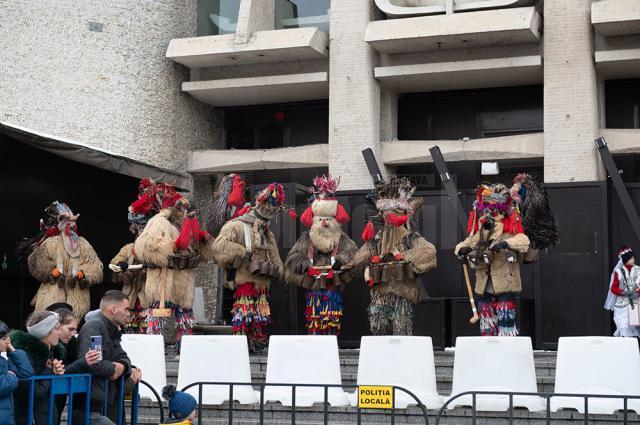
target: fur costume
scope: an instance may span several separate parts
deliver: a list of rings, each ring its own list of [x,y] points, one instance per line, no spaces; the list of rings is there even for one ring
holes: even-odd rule
[[[508,188],[504,184],[480,185],[476,191],[477,198],[468,223],[469,236],[457,245],[454,252],[459,258],[469,258],[470,264],[475,270],[475,293],[479,295],[478,301],[481,335],[518,336],[516,325],[516,313],[515,296],[522,291],[519,262],[529,249],[530,242],[523,228],[518,207],[514,203]]]
[[[314,178],[314,199],[312,204],[302,215],[303,224],[311,229],[303,233],[289,252],[284,266],[286,283],[302,286],[306,291],[307,304],[305,312],[308,334],[339,335],[343,310],[341,291],[344,285],[352,280],[351,272],[343,270],[343,266],[351,263],[358,249],[356,245],[341,229],[341,225],[349,221],[350,217],[334,197],[340,180],[323,176]],[[329,271],[315,267],[330,267]]]
[[[417,232],[411,230],[410,219],[421,207],[421,199],[411,199],[415,190],[407,179],[394,177],[389,182],[378,185],[375,209],[362,235],[365,243],[359,250],[353,261],[355,271],[364,268],[365,279],[371,288],[371,303],[369,307],[369,318],[371,330],[374,335],[412,335],[414,305],[420,301],[419,276],[437,267],[436,248]],[[378,223],[377,230],[374,221]]]
[[[74,215],[66,204],[55,201],[45,211],[48,216],[47,222],[42,221],[43,230],[37,238],[31,240],[31,244],[26,248],[29,253],[27,261],[29,271],[41,284],[31,303],[35,307],[35,311],[44,311],[49,305],[60,302],[65,302],[71,305],[75,314],[81,319],[90,309],[90,294],[89,287],[101,283],[103,278],[103,265],[93,248],[87,240],[77,234],[76,221],[79,215]]]
[[[234,291],[234,304],[231,311],[234,334],[247,335],[251,351],[261,351],[267,344],[266,327],[270,320],[270,309],[267,298],[270,281],[282,279],[283,267],[275,237],[269,228],[269,220],[284,209],[284,190],[281,184],[272,183],[256,196],[256,202],[249,212],[228,222],[222,227],[218,236],[212,244],[213,255],[216,263],[225,270],[225,286]]]
[[[144,296],[144,288],[146,280],[146,269],[130,269],[129,266],[141,264],[135,254],[134,243],[129,243],[122,247],[116,256],[111,260],[110,265],[112,272],[112,282],[122,285],[122,291],[127,294],[130,304],[130,317],[124,328],[124,333],[146,333],[146,307],[150,304]],[[138,198],[128,207],[128,219],[131,231],[136,238],[144,229],[149,220],[160,211],[162,197],[157,185],[151,178],[144,178],[140,180]]]
[[[639,314],[640,304],[639,300],[640,294],[640,267],[635,264],[635,256],[632,250],[628,247],[622,247],[618,252],[618,261],[611,275],[608,295],[604,307],[614,312],[614,321],[616,325],[616,330],[613,336],[624,337],[636,337],[640,336],[638,329],[640,325]]]
[[[208,234],[200,229],[199,224],[193,212],[189,211],[190,203],[175,191],[171,185],[161,185],[165,187],[156,190],[156,196],[160,198],[161,210],[149,220],[141,234],[135,241],[134,250],[138,261],[147,266],[144,296],[147,303],[147,334],[160,334],[164,323],[163,320],[152,316],[151,311],[155,308],[171,308],[174,313],[177,329],[176,344],[178,348],[182,334],[192,334],[191,328],[195,323],[192,310],[195,287],[195,270],[202,257],[207,258],[207,247],[206,242],[209,238]],[[165,306],[159,306],[161,285],[165,286]]]

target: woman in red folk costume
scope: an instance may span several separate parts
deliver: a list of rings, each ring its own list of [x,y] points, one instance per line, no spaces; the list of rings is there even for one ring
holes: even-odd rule
[[[134,244],[134,251],[138,261],[147,266],[144,293],[146,299],[149,304],[147,310],[147,334],[158,334],[162,332],[163,319],[152,315],[152,311],[157,308],[171,308],[175,318],[177,330],[176,345],[179,349],[182,334],[192,335],[191,327],[195,324],[192,311],[195,287],[195,269],[201,261],[201,257],[210,258],[207,242],[210,238],[206,232],[201,230],[193,209],[188,200],[176,192],[172,185],[158,184],[149,193],[149,197],[160,204],[161,210],[150,219]],[[159,306],[161,285],[165,287],[165,306]]]
[[[340,227],[351,219],[343,207],[334,197],[340,180],[325,176],[314,178],[313,203],[307,208],[301,217],[301,223],[310,230],[302,234],[288,254],[285,264],[285,282],[307,288],[307,301],[305,315],[309,335],[339,335],[340,325],[343,309],[341,290],[352,280],[350,272],[343,273],[344,266],[351,263],[358,249],[356,245]]]
[[[468,237],[456,246],[455,254],[464,261],[468,260],[471,267],[475,269],[475,293],[479,296],[478,303],[480,318],[480,331],[483,336],[515,336],[519,334],[516,325],[516,297],[522,290],[518,260],[530,249],[530,240],[524,232],[518,206],[513,200],[509,189],[503,184],[481,185],[476,189],[476,200],[468,224]]]
[[[371,289],[371,302],[368,310],[371,332],[375,335],[412,335],[414,306],[420,299],[419,276],[437,267],[436,248],[417,232],[411,229],[410,218],[421,209],[422,199],[411,198],[415,190],[411,185],[408,179],[393,177],[389,182],[378,185],[374,211],[362,235],[365,244],[360,248],[353,261],[354,271],[363,268],[365,280]]]
[[[146,308],[149,304],[144,296],[144,287],[146,280],[146,268],[140,268],[141,264],[135,254],[134,243],[132,242],[122,247],[109,264],[112,273],[112,281],[123,286],[122,291],[129,296],[130,307],[130,317],[124,328],[124,333],[146,334]],[[151,178],[144,178],[140,180],[138,199],[129,206],[128,213],[129,228],[136,239],[141,234],[149,220],[161,210],[160,200],[157,191],[156,183]]]
[[[79,216],[74,214],[66,204],[56,201],[45,208],[46,220],[41,220],[41,232],[35,237],[18,244],[18,257],[27,260],[29,272],[42,283],[31,304],[35,307],[35,311],[44,311],[51,304],[65,302],[71,305],[75,314],[81,319],[90,310],[90,294],[89,287],[101,283],[103,276],[103,266],[95,251],[86,239],[78,235],[76,222]]]
[[[215,262],[226,271],[225,286],[234,290],[234,302],[231,313],[234,334],[247,335],[250,349],[255,352],[259,352],[266,346],[268,339],[265,328],[270,320],[270,308],[268,302],[268,289],[271,281],[281,279],[283,272],[283,265],[275,238],[269,227],[269,221],[285,208],[284,203],[285,194],[282,185],[273,182],[256,196],[255,205],[245,214],[235,218],[225,224],[220,231],[212,246]]]

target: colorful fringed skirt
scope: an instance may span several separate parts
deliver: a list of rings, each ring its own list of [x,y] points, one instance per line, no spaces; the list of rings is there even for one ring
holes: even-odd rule
[[[127,334],[145,334],[147,325],[147,314],[146,310],[142,307],[138,298],[136,298],[135,304],[130,310],[130,316],[124,327],[123,332]]]
[[[511,293],[496,295],[490,293],[486,293],[478,298],[478,309],[480,317],[480,331],[482,336],[518,336],[518,331],[516,325],[516,295]]]
[[[193,314],[193,310],[183,308],[176,304],[169,302],[165,302],[165,308],[170,308],[174,317],[176,326],[176,334],[175,345],[178,350],[180,349],[180,343],[183,335],[193,335],[192,327],[195,325],[195,320]],[[153,309],[159,308],[159,302],[155,302],[146,309],[146,334],[162,334],[162,330],[167,319],[164,318],[153,317],[152,313]]]
[[[371,331],[373,335],[412,335],[414,307],[413,303],[406,299],[394,294],[387,293],[379,294],[374,288],[371,292],[371,302],[368,309],[370,326]]]
[[[246,335],[248,340],[250,350],[254,352],[261,351],[268,344],[268,337],[266,328],[270,321],[271,314],[268,299],[268,288],[256,289],[254,282],[248,282],[237,286],[234,295],[234,303],[231,310],[232,324],[234,335]]]
[[[305,315],[308,333],[310,335],[339,335],[343,310],[343,302],[341,294],[332,289],[309,289],[306,294],[306,304]]]

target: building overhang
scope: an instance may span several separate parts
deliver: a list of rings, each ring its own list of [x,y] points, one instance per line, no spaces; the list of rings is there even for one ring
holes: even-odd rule
[[[513,57],[421,64],[387,66],[375,67],[374,72],[375,78],[379,80],[383,86],[391,88],[399,93],[423,92],[456,89],[456,90],[492,87],[503,87],[542,83],[543,75],[541,55]]]
[[[325,99],[329,96],[328,72],[315,72],[309,73],[277,75],[241,78],[184,82],[181,89],[201,101],[216,107],[224,107],[268,104]]]
[[[591,7],[591,15],[592,23],[596,31],[601,35],[606,37],[613,36],[620,36],[636,34],[640,34],[640,3],[636,0],[609,0],[605,1],[593,1]]]
[[[612,154],[636,154],[640,153],[640,129],[600,129],[600,136],[606,139],[609,149]]]
[[[504,7],[515,7],[526,6],[534,4],[536,0],[475,0],[451,1],[451,10],[447,10],[447,2],[442,0],[438,2],[431,0],[423,0],[422,5],[418,4],[407,6],[405,0],[375,0],[376,6],[390,18],[396,18],[458,12],[465,12],[475,10],[503,8]]]
[[[544,133],[527,134],[467,140],[421,140],[399,141],[382,141],[382,154],[384,164],[390,166],[407,165],[433,162],[428,149],[434,146],[439,146],[446,161],[487,160],[500,160],[528,158],[539,158],[544,156]]]
[[[369,22],[364,39],[376,50],[382,53],[398,53],[486,46],[537,43],[540,39],[541,17],[534,7],[521,7],[523,8],[502,9],[446,15],[426,16]]]
[[[597,70],[600,75],[608,79],[635,78],[640,74],[640,48],[636,49],[603,50],[595,51],[595,61]]]
[[[328,143],[294,147],[251,150],[239,149],[217,150],[201,150],[192,152],[189,159],[188,171],[195,174],[203,174],[223,172],[234,172],[268,170],[305,168],[328,167]]]
[[[319,59],[327,58],[329,38],[327,34],[315,28],[311,27],[256,32],[247,43],[239,44],[235,42],[235,34],[174,39],[170,41],[166,54],[167,58],[191,68],[202,68],[234,65]]]
[[[172,184],[181,189],[192,190],[192,177],[188,174],[158,167],[111,152],[93,147],[80,142],[48,135],[12,124],[0,122],[0,134],[4,134],[18,141],[67,159],[112,172],[136,178],[150,177],[159,182]]]

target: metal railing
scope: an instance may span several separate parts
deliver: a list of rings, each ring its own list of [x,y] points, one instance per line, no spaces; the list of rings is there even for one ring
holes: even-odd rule
[[[29,382],[29,395],[27,409],[27,424],[33,423],[33,413],[35,401],[35,385],[37,381],[49,381],[48,400],[48,425],[52,425],[54,418],[54,407],[56,396],[67,396],[67,425],[73,425],[73,409],[74,395],[83,394],[85,398],[85,424],[88,425],[91,411],[91,388],[92,374],[69,374],[67,375],[42,375],[21,379],[21,381]],[[123,425],[125,410],[125,395],[124,390],[125,376],[119,378],[118,417],[117,425]],[[131,425],[138,425],[139,396],[139,384],[135,384],[133,389],[130,415]],[[154,388],[144,381],[139,382],[150,389],[155,396],[160,415],[160,423],[164,422],[164,410],[161,398]],[[108,409],[109,381],[105,379],[105,398],[102,415],[107,416]]]
[[[457,394],[446,401],[439,411],[435,421],[435,425],[439,425],[441,418],[445,417],[444,412],[448,410],[448,406],[454,401],[462,397],[471,396],[472,400],[471,407],[472,411],[471,416],[471,421],[472,425],[476,425],[477,421],[477,401],[478,396],[508,396],[509,404],[507,411],[509,425],[513,425],[514,417],[513,413],[514,405],[514,397],[524,396],[533,397],[539,397],[545,399],[545,419],[547,425],[551,425],[551,398],[579,398],[583,399],[584,405],[584,424],[589,425],[589,399],[623,399],[623,424],[628,425],[628,404],[629,400],[640,400],[640,395],[614,395],[592,394],[560,393],[540,393],[518,392],[502,392],[480,391],[468,391]]]
[[[207,385],[224,386],[229,386],[228,409],[228,424],[232,425],[234,416],[234,386],[257,388],[260,394],[259,403],[259,424],[264,425],[264,416],[265,398],[264,391],[266,387],[291,387],[291,424],[296,425],[296,388],[322,388],[324,392],[323,409],[323,421],[324,425],[329,425],[329,388],[354,389],[357,391],[358,385],[316,384],[263,383],[214,382],[194,382],[184,387],[181,391],[185,391],[193,387],[198,387],[198,425],[202,425],[202,404],[203,386]],[[426,406],[421,402],[419,398],[410,391],[404,388],[396,386],[387,386],[392,388],[392,396],[393,404],[390,410],[390,424],[395,425],[396,410],[395,406],[396,402],[396,392],[400,391],[411,397],[416,403],[421,412],[425,425],[429,425],[429,421]],[[361,425],[363,408],[357,407],[357,425]],[[339,407],[348,407],[348,405]]]

